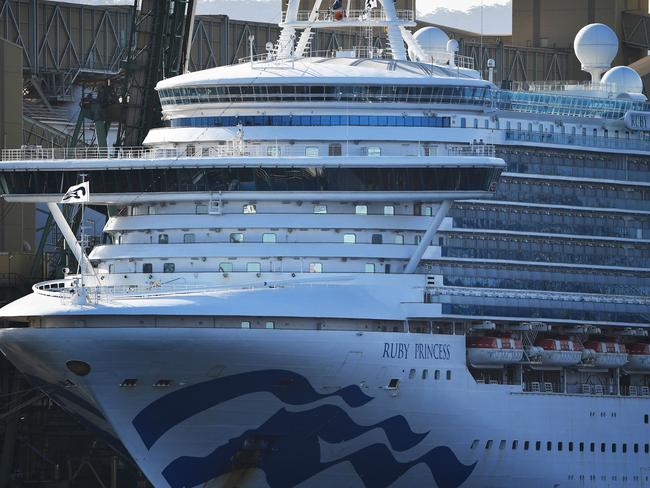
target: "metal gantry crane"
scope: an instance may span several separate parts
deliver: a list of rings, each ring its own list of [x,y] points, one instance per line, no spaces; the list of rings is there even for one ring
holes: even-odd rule
[[[159,80],[180,74],[187,69],[196,5],[196,0],[135,0],[130,50],[125,65],[125,76],[121,98],[121,102],[124,108],[123,118],[119,126],[116,146],[136,146],[141,144],[150,129],[161,125],[161,107],[154,87]]]

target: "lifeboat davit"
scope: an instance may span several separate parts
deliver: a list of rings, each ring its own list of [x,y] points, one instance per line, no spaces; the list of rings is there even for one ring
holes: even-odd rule
[[[593,351],[594,354],[588,354],[589,359],[593,359],[593,363],[596,367],[607,368],[618,368],[624,366],[628,361],[628,356],[625,345],[614,342],[598,341],[589,341],[584,344],[585,351],[582,353],[584,358],[586,353]]]
[[[512,364],[517,363],[522,361],[524,352],[522,341],[508,337],[499,337],[477,336],[467,338],[467,348],[469,361],[472,365],[483,366],[490,366]]]
[[[569,366],[579,364],[582,360],[582,353],[584,349],[583,345],[579,342],[565,339],[547,338],[539,339],[535,342],[535,346],[542,349],[539,352],[539,359],[543,365],[556,366]]]
[[[628,354],[628,361],[626,369],[638,371],[650,371],[650,344],[642,343],[637,343],[633,344],[628,344],[627,348]]]

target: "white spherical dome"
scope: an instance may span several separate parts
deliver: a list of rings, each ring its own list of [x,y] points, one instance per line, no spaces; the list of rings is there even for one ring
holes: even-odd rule
[[[435,55],[442,52],[446,52],[449,38],[445,32],[437,27],[429,26],[417,30],[413,35],[418,44],[427,56],[439,57]],[[409,56],[413,61],[416,58],[415,53],[411,50],[409,50]],[[420,60],[426,62],[429,60]]]
[[[583,68],[606,68],[610,66],[618,51],[618,39],[616,34],[608,25],[597,23],[585,26],[579,31],[574,40],[574,50],[577,57],[583,66]]]
[[[617,66],[608,71],[602,78],[601,83],[605,85],[609,85],[618,93],[642,93],[643,89],[643,82],[639,74],[633,69],[627,66]]]

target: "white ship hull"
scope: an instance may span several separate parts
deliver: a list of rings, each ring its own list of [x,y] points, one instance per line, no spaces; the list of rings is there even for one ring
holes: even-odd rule
[[[398,486],[479,487],[620,486],[649,486],[650,458],[643,448],[650,440],[650,427],[642,422],[646,399],[550,394],[523,393],[520,385],[478,385],[466,369],[464,336],[354,332],[167,328],[131,328],[127,318],[122,329],[13,329],[0,331],[3,353],[27,374],[58,389],[54,395],[70,409],[75,409],[96,427],[120,438],[155,487],[280,486]],[[90,363],[91,373],[80,379],[64,366],[72,358]],[[135,387],[119,387],[125,379],[138,379]],[[170,387],[153,387],[159,380],[171,380]],[[61,388],[64,379],[73,381],[77,387]],[[390,379],[400,379],[397,388],[390,388]],[[637,454],[631,447],[640,444]]]

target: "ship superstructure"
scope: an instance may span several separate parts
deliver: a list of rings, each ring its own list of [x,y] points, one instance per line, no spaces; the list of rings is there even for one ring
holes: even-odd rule
[[[53,150],[3,151],[0,176],[8,200],[46,202],[80,264],[79,272],[34,286],[34,293],[0,310],[15,327],[0,332],[2,352],[65,407],[128,451],[156,487],[237,486],[517,486],[646,486],[650,481],[650,358],[647,257],[650,208],[644,173],[648,163],[650,114],[638,75],[623,67],[607,70],[618,46],[607,27],[592,24],[578,35],[575,49],[594,80],[587,84],[534,85],[501,89],[482,79],[442,31],[430,27],[411,34],[412,11],[396,11],[391,1],[359,11],[335,5],[303,12],[290,0],[279,41],[265,52],[234,65],[170,78],[158,84],[166,127],[152,130],[141,148],[121,148],[105,152]],[[88,253],[76,240],[57,204],[62,190],[79,183],[81,173],[90,183],[89,205],[107,205],[106,242]],[[309,53],[312,29],[345,26],[386,30],[389,48]]]

